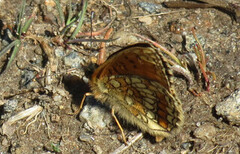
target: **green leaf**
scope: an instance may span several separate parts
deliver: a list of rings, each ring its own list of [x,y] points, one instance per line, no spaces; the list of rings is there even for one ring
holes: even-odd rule
[[[20,13],[18,19],[17,34],[19,38],[20,38],[22,31],[22,21],[25,10],[26,2],[26,0],[22,0],[21,8]]]
[[[60,5],[60,4],[59,0],[54,0],[56,4],[59,15],[61,24],[63,27],[65,24],[65,19],[63,11]]]
[[[20,40],[16,40],[15,39],[16,43],[14,47],[13,51],[7,65],[6,69],[8,69],[16,56],[18,52],[21,45],[21,41]]]
[[[72,39],[75,38],[76,34],[77,35],[81,28],[83,22],[87,7],[88,1],[86,0],[84,0],[83,5],[82,11],[81,12],[79,16],[79,22],[73,33],[70,38]]]
[[[12,42],[5,47],[0,51],[0,58],[2,56],[9,50],[18,43],[18,40],[16,40]]]

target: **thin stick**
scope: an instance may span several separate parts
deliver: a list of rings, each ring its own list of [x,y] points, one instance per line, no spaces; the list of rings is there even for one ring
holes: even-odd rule
[[[91,13],[91,21],[90,19],[91,23],[91,32],[90,39],[94,38],[93,37],[92,35],[93,29],[92,25],[93,23],[92,22],[94,14],[93,10]],[[93,42],[89,42],[91,43],[91,45],[90,49],[92,49],[92,46]]]
[[[124,144],[122,145],[114,151],[109,154],[116,154],[123,153],[123,151],[127,150],[129,147],[133,145],[136,141],[141,139],[143,136],[143,134],[141,133],[136,134],[132,139],[130,139],[127,143],[127,145]]]
[[[133,18],[137,18],[146,17],[157,16],[169,14],[174,13],[179,13],[184,11],[180,10],[178,11],[172,11],[159,13],[155,14],[151,14],[139,16],[131,17]]]
[[[117,17],[113,18],[113,20],[105,27],[104,28],[94,32],[84,32],[78,33],[76,37],[85,36],[97,36],[106,31],[111,25],[116,18]]]
[[[134,33],[132,34],[143,39],[150,42],[151,43],[156,47],[159,48],[165,53],[169,56],[179,65],[181,65],[181,63],[179,59],[173,54],[168,50],[167,49],[156,42],[149,39],[141,35]],[[176,64],[174,63],[174,61],[172,65]]]
[[[111,42],[116,40],[119,38],[114,38],[116,39],[76,39],[68,40],[66,43],[72,44],[71,43],[88,42]]]
[[[98,60],[97,64],[99,65],[103,63],[104,61],[105,63],[106,57],[106,46],[105,48],[106,43],[104,42],[102,42],[100,46],[99,57],[98,55]],[[106,33],[104,37],[105,40],[109,39],[111,32],[112,34],[113,28],[110,28]]]

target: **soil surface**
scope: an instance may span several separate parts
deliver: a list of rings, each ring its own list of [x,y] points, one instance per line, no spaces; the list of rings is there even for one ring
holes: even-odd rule
[[[144,4],[141,0],[128,1],[117,0],[113,1],[103,0],[93,0],[88,2],[87,9],[79,38],[84,39],[103,39],[106,31],[95,36],[95,32],[103,29],[110,23],[113,30],[110,36],[111,41],[106,43],[106,51],[107,57],[122,48],[132,44],[146,41],[131,33],[138,34],[157,42],[170,50],[175,49],[175,55],[180,57],[194,52],[194,39],[192,29],[195,28],[195,32],[205,52],[207,63],[206,67],[210,84],[209,91],[207,91],[201,71],[197,69],[190,69],[194,88],[200,96],[196,96],[188,90],[188,81],[181,75],[174,75],[174,85],[178,96],[182,103],[184,115],[184,124],[178,132],[158,143],[155,142],[155,138],[146,134],[124,150],[118,148],[124,146],[120,130],[111,115],[111,109],[95,100],[93,96],[87,96],[82,111],[77,115],[69,115],[78,109],[84,94],[91,91],[88,85],[88,73],[90,63],[96,62],[101,42],[89,41],[70,44],[63,42],[71,36],[60,37],[64,26],[60,23],[58,11],[53,0],[27,0],[26,9],[23,20],[27,20],[35,8],[36,15],[27,33],[21,36],[21,47],[9,69],[4,69],[11,53],[10,51],[0,57],[0,64],[2,72],[0,76],[0,152],[5,153],[107,153],[113,152],[122,153],[240,153],[240,129],[238,125],[218,115],[216,111],[216,105],[223,101],[240,87],[240,21],[234,20],[234,15],[221,9],[211,8],[200,8],[188,9],[182,8],[174,9],[165,7],[161,4],[164,0],[151,0]],[[19,0],[1,0],[0,4],[1,8],[0,17],[1,42],[0,47],[2,49],[17,37],[13,34],[16,29],[17,19],[21,6]],[[141,131],[136,127],[129,124],[123,119],[119,118],[121,125],[128,141],[137,136]],[[81,1],[72,1],[73,14],[77,14],[81,9]],[[61,5],[66,17],[68,14],[68,1],[62,0]],[[228,0],[237,7],[240,7],[239,0]],[[89,32],[93,29],[92,37],[83,34]],[[91,11],[94,13],[91,23]],[[71,34],[74,25],[67,34]]]

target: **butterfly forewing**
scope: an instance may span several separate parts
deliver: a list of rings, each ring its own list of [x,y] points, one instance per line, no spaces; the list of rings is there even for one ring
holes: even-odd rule
[[[100,79],[103,77],[108,77],[114,75],[138,75],[147,79],[149,79],[157,81],[167,89],[168,89],[170,85],[167,77],[161,78],[166,75],[162,62],[160,55],[156,50],[147,44],[136,44],[138,45],[131,46],[121,50],[112,55],[111,56],[108,60],[104,63],[94,72],[92,80],[94,82],[95,79]]]

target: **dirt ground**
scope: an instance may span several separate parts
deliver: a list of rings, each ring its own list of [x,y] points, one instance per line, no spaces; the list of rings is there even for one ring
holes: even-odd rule
[[[62,40],[55,37],[60,35],[61,27],[59,23],[59,16],[54,2],[50,0],[27,0],[26,11],[24,17],[29,17],[35,7],[37,11],[35,18],[29,30],[22,38],[21,48],[10,68],[0,75],[0,126],[0,153],[108,153],[113,152],[123,145],[120,131],[111,115],[111,110],[97,101],[91,96],[87,97],[80,115],[68,115],[77,110],[84,94],[90,91],[87,82],[86,68],[90,63],[96,60],[100,46],[100,42],[84,42],[67,46],[59,43]],[[181,76],[174,77],[176,91],[183,105],[185,119],[182,129],[177,133],[159,143],[155,142],[153,137],[147,134],[143,134],[143,138],[139,139],[124,151],[121,153],[159,153],[163,154],[174,153],[240,153],[240,127],[217,115],[215,106],[224,100],[235,91],[240,88],[240,55],[239,51],[240,45],[240,21],[236,21],[231,14],[215,8],[173,9],[167,8],[160,4],[165,0],[153,0],[147,1],[155,6],[150,10],[146,9],[141,0],[127,1],[94,0],[89,1],[81,32],[91,32],[91,12],[94,12],[92,23],[93,32],[102,29],[112,21],[113,32],[110,39],[119,38],[106,44],[106,51],[108,56],[125,46],[140,42],[147,42],[131,33],[140,34],[163,45],[170,50],[174,48],[178,56],[194,52],[192,40],[194,40],[191,29],[195,27],[197,35],[206,53],[207,65],[207,70],[216,74],[216,80],[210,74],[210,91],[206,91],[203,85],[203,80],[199,80],[196,71],[191,70],[194,80],[194,86],[201,95],[197,97],[188,91],[186,79]],[[1,9],[0,13],[1,49],[5,47],[9,40],[15,40],[11,34],[15,29],[17,17],[20,9],[20,3],[16,0],[2,0],[0,3]],[[128,140],[132,138],[141,132],[138,128],[127,123],[123,119],[119,119]],[[3,127],[10,118],[23,111],[29,115],[7,126]],[[3,71],[10,53],[9,52],[0,58],[0,66]],[[72,1],[72,5],[75,10],[80,6],[81,1]],[[64,9],[68,4],[68,0],[62,0],[61,4]],[[96,39],[103,39],[105,32],[92,38]],[[240,6],[239,0],[229,0],[233,4]],[[81,34],[82,38],[91,38]],[[27,121],[28,116],[34,116]],[[26,110],[31,108],[35,111]]]

